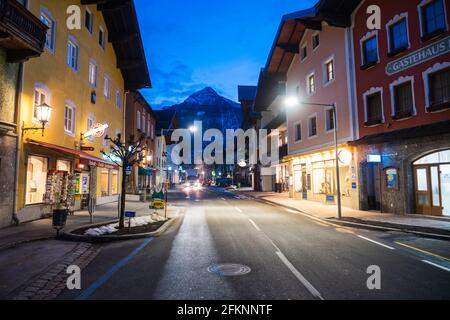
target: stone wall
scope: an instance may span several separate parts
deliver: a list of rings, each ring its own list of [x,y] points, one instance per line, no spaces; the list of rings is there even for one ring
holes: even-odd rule
[[[364,171],[367,166],[367,155],[372,154],[381,154],[383,162],[380,167],[384,169],[392,167],[398,169],[399,189],[394,191],[387,191],[384,185],[384,175],[382,182],[382,212],[386,213],[403,214],[407,214],[416,213],[415,198],[413,167],[413,162],[428,154],[441,150],[450,149],[450,134],[430,136],[378,144],[368,145],[363,145],[358,147],[358,166],[360,181],[360,208],[367,211],[367,183]]]

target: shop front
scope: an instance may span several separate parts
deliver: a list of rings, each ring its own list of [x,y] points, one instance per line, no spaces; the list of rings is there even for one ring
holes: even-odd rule
[[[291,157],[291,167],[290,196],[295,199],[319,202],[326,204],[337,204],[337,185],[336,162],[335,153],[333,149],[325,150],[325,151]],[[343,147],[339,149],[339,157],[340,179],[342,205],[351,208],[358,209],[358,192],[356,163],[353,149],[349,147]]]
[[[70,197],[70,210],[74,211],[87,208],[90,201],[94,201],[98,205],[118,200],[119,188],[119,170],[118,166],[101,159],[80,151],[60,146],[28,139],[24,149],[24,156],[26,168],[25,175],[21,177],[21,182],[19,186],[19,197],[22,196],[22,207],[19,211],[18,217],[21,222],[38,219],[50,215],[58,197],[69,198],[64,194],[73,194],[73,199]]]

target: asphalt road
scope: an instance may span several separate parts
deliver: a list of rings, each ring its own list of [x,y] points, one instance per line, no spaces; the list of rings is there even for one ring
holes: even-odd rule
[[[417,237],[401,233],[381,232],[339,227],[318,221],[282,208],[247,199],[239,199],[233,194],[208,189],[186,193],[182,189],[171,194],[171,202],[181,208],[181,215],[164,235],[157,238],[116,243],[104,245],[100,253],[82,273],[82,290],[64,291],[59,299],[220,299],[293,299],[450,299],[450,247],[448,242]],[[225,276],[220,272],[210,272],[207,268],[220,263],[231,263],[249,267],[240,269],[250,273],[238,276]],[[369,266],[378,266],[380,271],[381,290],[368,290],[367,281],[371,274],[367,273]]]

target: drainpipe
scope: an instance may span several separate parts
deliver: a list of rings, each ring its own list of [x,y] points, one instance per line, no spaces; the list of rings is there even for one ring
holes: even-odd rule
[[[17,226],[19,225],[20,221],[18,217],[18,206],[17,202],[19,178],[20,154],[21,154],[20,149],[21,136],[20,133],[21,130],[20,123],[21,118],[20,113],[20,105],[22,89],[23,67],[23,63],[20,63],[18,67],[18,75],[17,79],[15,96],[14,113],[14,117],[16,125],[16,136],[17,134],[16,143],[16,160],[14,176],[14,181],[13,204],[13,210],[11,222]]]

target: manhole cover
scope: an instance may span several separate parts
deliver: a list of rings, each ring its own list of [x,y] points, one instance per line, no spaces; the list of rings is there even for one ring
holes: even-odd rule
[[[228,263],[223,263],[225,264],[216,264],[209,267],[208,268],[208,272],[216,274],[220,276],[238,276],[245,275],[251,272],[251,268],[245,265]]]

